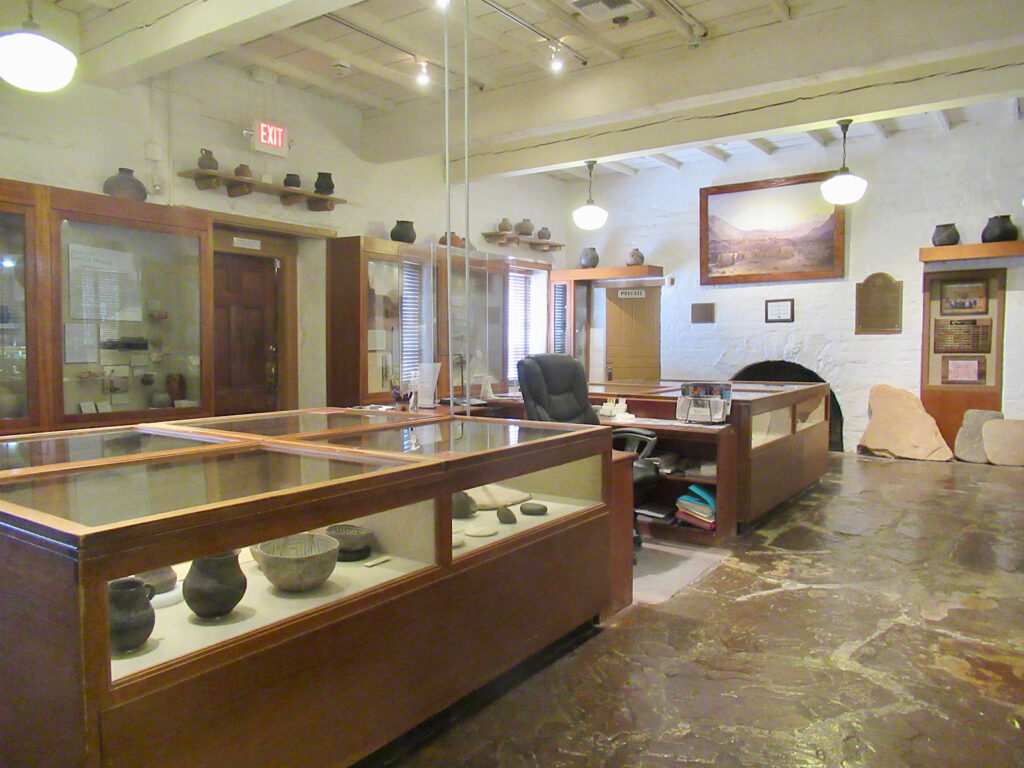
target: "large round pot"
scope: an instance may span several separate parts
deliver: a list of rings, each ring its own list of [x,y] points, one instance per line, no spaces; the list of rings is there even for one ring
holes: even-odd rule
[[[960,235],[955,224],[951,223],[941,224],[936,226],[931,239],[933,246],[946,246],[955,245],[960,242]]]
[[[990,218],[982,232],[981,239],[983,243],[994,242],[1013,241],[1017,239],[1019,234],[1017,226],[1012,223],[1009,215],[998,215]]]
[[[395,225],[390,232],[390,239],[393,241],[409,243],[414,243],[416,239],[416,233],[412,221],[404,220],[397,220]]]
[[[599,261],[599,256],[595,247],[585,247],[581,253],[579,263],[581,268],[592,268],[596,267]]]
[[[216,555],[197,559],[193,561],[183,583],[183,596],[186,603],[199,618],[212,619],[227,615],[234,609],[246,591],[247,580],[239,565],[237,551],[232,551]]]
[[[137,577],[133,576],[114,580],[108,583],[109,631],[111,649],[116,652],[130,651],[143,645],[150,636],[155,626],[155,612],[150,602],[155,592],[152,586]]]
[[[134,174],[133,170],[128,168],[119,168],[118,173],[106,179],[103,185],[102,190],[105,194],[130,200],[145,201],[147,197],[147,191],[145,186]]]

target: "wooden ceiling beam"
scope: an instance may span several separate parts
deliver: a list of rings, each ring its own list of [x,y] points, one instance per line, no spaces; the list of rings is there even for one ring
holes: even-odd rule
[[[747,140],[747,143],[759,151],[766,155],[771,155],[779,148],[765,138],[753,138]]]
[[[680,170],[683,167],[684,163],[664,153],[659,153],[648,156],[653,160],[676,170]]]
[[[525,0],[526,4],[544,13],[585,41],[615,60],[620,60],[624,57],[621,47],[615,44],[564,10],[562,6],[550,0]],[[549,33],[551,30],[542,30]]]
[[[716,160],[723,163],[730,159],[731,155],[714,145],[704,145],[695,147],[695,149]]]

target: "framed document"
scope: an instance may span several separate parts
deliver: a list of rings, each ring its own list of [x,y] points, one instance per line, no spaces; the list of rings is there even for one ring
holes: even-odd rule
[[[789,299],[785,299],[765,300],[765,323],[780,322],[794,322],[794,299]]]
[[[984,355],[968,356],[962,356],[944,355],[941,360],[942,366],[942,384],[984,385],[986,381],[986,359]]]

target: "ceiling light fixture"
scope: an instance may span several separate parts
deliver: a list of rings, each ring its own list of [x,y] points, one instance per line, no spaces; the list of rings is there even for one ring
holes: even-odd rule
[[[586,163],[588,170],[588,198],[586,204],[576,209],[572,213],[573,220],[577,227],[584,230],[594,230],[599,229],[607,222],[608,212],[595,204],[592,195],[592,183],[593,171],[596,161],[589,159]]]
[[[416,80],[421,85],[427,85],[431,82],[427,70],[427,62],[424,60],[419,61],[420,71],[417,75]]]
[[[0,78],[21,89],[37,92],[52,92],[65,87],[73,77],[77,64],[77,57],[63,45],[41,34],[39,24],[35,22],[33,12],[33,0],[27,0],[28,17],[20,30],[0,35]]]
[[[436,0],[436,6],[440,9],[445,9],[448,7],[450,0]]]
[[[559,55],[559,45],[550,45],[551,55],[550,67],[551,71],[556,73],[561,72],[564,66],[564,62]]]
[[[842,165],[838,170],[821,184],[820,188],[822,196],[826,201],[835,205],[846,205],[856,202],[861,199],[867,189],[867,180],[851,173],[846,164],[846,148],[847,132],[852,120],[847,118],[837,121],[842,133]]]

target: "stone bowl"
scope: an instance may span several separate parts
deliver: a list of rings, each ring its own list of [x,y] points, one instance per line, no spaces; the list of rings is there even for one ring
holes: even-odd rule
[[[337,540],[340,550],[349,552],[363,549],[371,545],[373,531],[361,526],[350,524],[333,524],[326,529],[327,534]]]
[[[253,555],[268,580],[277,588],[285,591],[298,592],[314,589],[326,581],[333,571],[337,560],[338,550],[338,540],[324,534],[301,533],[257,544],[252,550]]]

